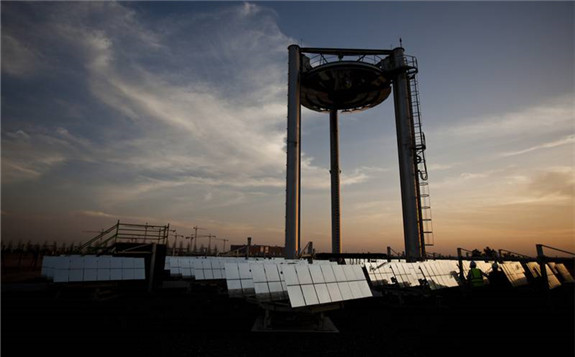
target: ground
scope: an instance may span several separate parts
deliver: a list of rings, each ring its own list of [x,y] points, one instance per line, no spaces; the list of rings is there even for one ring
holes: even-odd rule
[[[95,285],[88,288],[74,285],[57,285],[35,278],[20,282],[2,282],[2,354],[6,356],[23,355],[77,356],[82,355],[187,356],[405,356],[466,355],[471,351],[492,356],[531,356],[538,350],[556,356],[574,356],[574,285],[565,285],[546,294],[533,287],[500,292],[488,290],[473,292],[450,289],[426,296],[408,296],[401,300],[392,294],[366,299],[346,302],[343,308],[325,313],[337,328],[339,333],[285,332],[251,332],[257,317],[264,315],[261,307],[244,299],[227,297],[225,285],[217,284],[207,285],[191,284],[189,289],[164,289],[149,293],[139,284],[108,287]]]

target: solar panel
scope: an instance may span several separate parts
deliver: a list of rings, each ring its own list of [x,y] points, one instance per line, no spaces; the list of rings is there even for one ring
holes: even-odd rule
[[[337,262],[333,262],[328,260],[314,260],[312,263],[312,265],[337,265]]]
[[[526,285],[529,283],[526,277],[524,269],[520,262],[505,261],[500,265],[502,269],[512,286],[515,287]]]
[[[557,271],[562,277],[564,282],[568,282],[571,283],[575,281],[575,280],[569,271],[563,263],[558,263],[554,265]]]
[[[84,257],[75,255],[77,256],[69,256],[69,261],[68,282],[79,282],[84,281],[84,276],[83,272],[84,268]]]
[[[306,303],[303,294],[302,289],[300,285],[291,285],[293,286],[287,285],[288,290],[288,294],[291,306],[295,308],[298,307],[306,306]]]
[[[458,276],[459,272],[458,262],[454,260],[428,260],[428,261],[417,263],[419,273],[421,274],[421,278],[426,280],[430,288],[434,290],[459,286]]]
[[[483,272],[487,274],[491,271],[491,267],[493,263],[493,261],[489,261],[485,262],[486,261],[477,260],[476,263],[476,267],[480,269]],[[463,261],[462,264],[463,262],[464,277],[467,277],[468,273],[470,269],[470,261]],[[489,284],[489,281],[487,277],[483,276],[484,285],[485,284]]]
[[[237,263],[225,263],[225,274],[227,287],[229,296],[242,296],[243,294],[238,265]]]
[[[97,281],[98,279],[98,269],[84,269],[84,272],[83,281]]]
[[[562,284],[561,283],[552,271],[547,264],[545,264],[547,275],[548,285],[549,289],[553,289],[558,287]],[[540,266],[541,265],[537,262],[529,262],[526,264],[531,273],[533,277],[537,278],[542,277]]]
[[[201,260],[193,260],[192,262],[193,270],[193,274],[196,280],[205,280],[203,266],[203,264]]]
[[[287,289],[282,281],[282,275],[279,270],[281,262],[277,262],[275,263],[267,263],[263,264],[257,263],[250,263],[250,269],[252,274],[256,296],[260,301],[268,301],[283,300],[287,298]]]
[[[54,270],[55,270],[54,266],[56,257],[50,256],[44,256],[42,261],[41,274],[43,276],[47,278],[53,279],[54,275]]]
[[[372,295],[362,270],[360,266],[346,265],[338,265],[323,264],[319,265],[289,265],[283,267],[283,274],[291,306],[295,308],[305,306],[311,306],[315,305],[367,297],[371,297]]]
[[[351,294],[351,289],[348,282],[338,282],[337,285],[341,293],[343,301],[344,300],[350,300],[354,298],[352,292]]]
[[[399,285],[399,286],[406,287],[417,286],[419,285],[419,281],[415,272],[414,268],[414,264],[408,263],[397,262],[395,263],[390,263],[390,268],[394,275]]]
[[[73,282],[109,281],[112,280],[145,280],[145,267],[144,258],[101,256],[74,256],[64,256],[44,257],[42,274],[48,278],[52,278],[55,283]]]
[[[387,260],[377,260],[374,262],[368,262],[364,264],[368,273],[368,276],[373,285],[387,285],[394,284],[392,278],[395,279],[394,275]]]
[[[233,283],[232,288],[238,290],[235,293],[242,296],[251,296],[255,294],[255,289],[252,274],[251,275],[249,263],[230,263],[230,267],[238,266],[237,267],[239,278],[239,287],[237,283]],[[228,264],[226,264],[226,281],[227,279],[227,274]],[[231,273],[235,276],[235,272]]]
[[[325,279],[323,275],[321,267],[318,265],[311,265],[309,266],[309,270],[313,283],[316,284],[325,283]]]
[[[421,281],[426,281],[429,287],[433,290],[459,286],[458,277],[459,273],[458,262],[454,260],[446,260],[430,261],[409,263],[401,260],[390,262],[386,260],[377,260],[374,262],[366,262],[365,266],[368,277],[372,284],[376,286],[381,285],[395,285],[399,287],[416,287],[421,285]]]
[[[61,256],[59,257],[55,257],[54,264],[54,275],[53,282],[69,282],[69,267],[70,261],[69,257],[65,256]]]

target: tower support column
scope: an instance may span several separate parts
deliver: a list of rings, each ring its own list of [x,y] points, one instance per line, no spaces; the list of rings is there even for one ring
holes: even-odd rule
[[[337,109],[330,109],[330,159],[331,163],[330,167],[331,183],[331,214],[332,236],[332,253],[341,253],[341,238],[340,197],[340,179],[339,156],[339,141],[338,118],[338,113]]]
[[[411,101],[409,87],[409,79],[407,75],[403,48],[397,48],[393,50],[392,58],[396,71],[393,80],[393,92],[397,137],[399,164],[403,222],[405,250],[406,259],[409,261],[414,261],[422,258],[422,250],[418,220],[420,214],[419,205],[419,196],[418,194],[419,186],[417,166],[415,155],[415,144],[413,118],[411,107]]]
[[[301,109],[300,104],[301,100],[300,87],[301,54],[300,47],[296,45],[291,45],[288,47],[289,57],[288,92],[287,141],[286,196],[285,250],[284,253],[286,259],[293,259],[298,256],[300,247],[300,193],[301,171],[300,173],[301,147],[300,143],[301,135]]]

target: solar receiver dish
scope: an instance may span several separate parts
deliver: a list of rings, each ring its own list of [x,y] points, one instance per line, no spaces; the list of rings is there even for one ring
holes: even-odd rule
[[[323,64],[301,74],[301,104],[309,109],[322,112],[332,109],[345,110],[361,110],[376,106],[385,100],[391,93],[390,81],[379,67],[368,63],[357,61],[339,61]]]

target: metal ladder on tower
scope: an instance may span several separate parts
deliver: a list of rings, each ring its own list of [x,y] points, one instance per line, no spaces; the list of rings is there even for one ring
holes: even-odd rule
[[[428,179],[428,174],[425,155],[426,144],[425,135],[422,129],[421,120],[421,116],[418,85],[416,76],[418,64],[414,63],[413,70],[408,71],[410,87],[411,107],[413,121],[414,135],[415,140],[414,147],[415,153],[417,160],[417,166],[419,177],[419,197],[421,209],[421,215],[419,223],[422,227],[423,238],[426,246],[434,246],[434,236],[432,222],[431,206]]]

